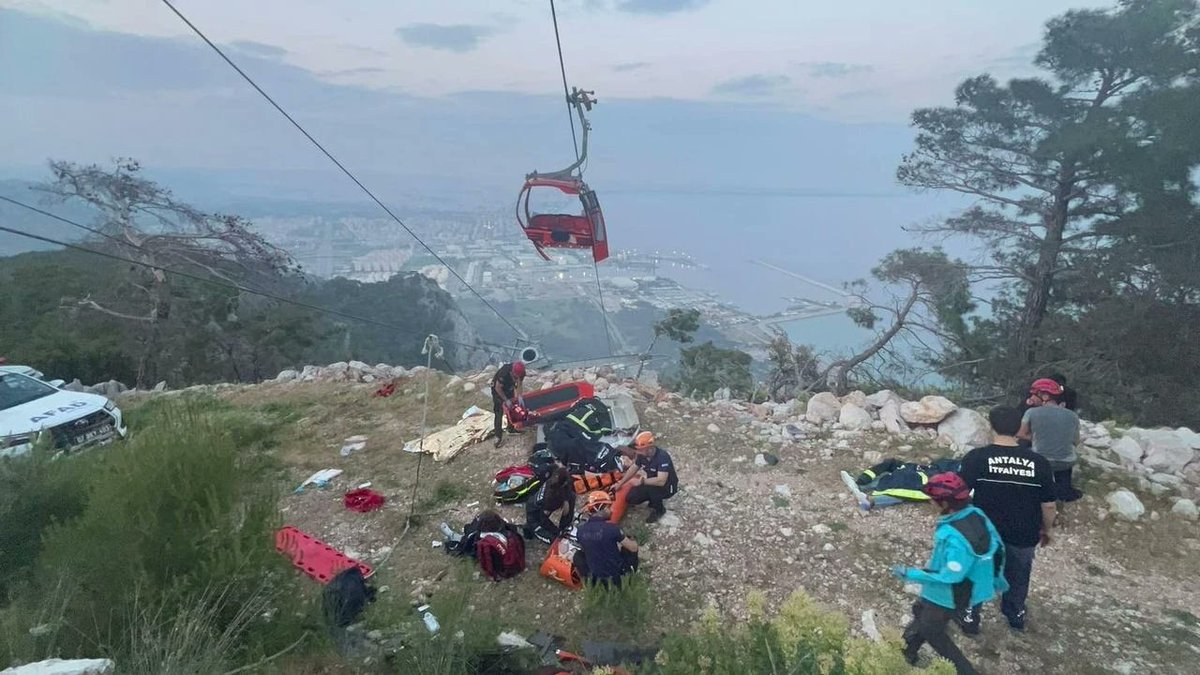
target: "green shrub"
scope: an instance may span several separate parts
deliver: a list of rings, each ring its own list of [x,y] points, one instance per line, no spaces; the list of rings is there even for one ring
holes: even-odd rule
[[[842,615],[822,609],[802,591],[796,591],[782,606],[775,618],[766,618],[764,596],[754,593],[749,600],[749,618],[744,624],[723,620],[711,607],[692,632],[667,636],[650,672],[666,675],[740,675],[747,673],[802,675],[896,675],[920,671],[928,675],[953,675],[953,666],[939,659],[929,670],[915,671],[905,662],[898,643],[890,641],[879,644],[850,637],[847,621]]]
[[[87,498],[86,479],[97,461],[97,453],[93,452],[73,458],[69,461],[52,460],[53,450],[46,447],[39,447],[27,455],[0,461],[0,574],[0,608],[8,604],[12,590],[30,582],[29,574],[42,548],[43,533],[54,524],[68,522],[83,513]]]
[[[263,449],[273,443],[274,424],[209,399],[159,401],[136,414],[137,424],[130,440],[96,452],[88,465],[76,458],[54,461],[42,468],[71,490],[87,494],[83,508],[71,518],[56,519],[44,530],[41,549],[32,565],[36,579],[3,615],[0,654],[4,659],[109,655],[128,665],[130,672],[212,672],[224,664],[249,662],[288,645],[304,632],[300,624],[308,619],[299,577],[273,549],[273,533],[279,523],[273,466]],[[42,624],[36,640],[27,629]]]
[[[614,638],[635,638],[653,611],[653,603],[648,582],[643,572],[636,572],[625,577],[619,586],[587,583],[583,589],[582,608],[582,617],[596,634]]]

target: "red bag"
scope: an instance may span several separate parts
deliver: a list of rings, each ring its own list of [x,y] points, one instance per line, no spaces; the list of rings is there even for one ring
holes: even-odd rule
[[[506,467],[495,474],[494,479],[494,483],[505,483],[511,476],[518,475],[531,479],[534,475],[534,471],[530,465],[526,464],[524,465],[514,465]]]
[[[369,489],[357,489],[345,494],[344,499],[344,504],[346,508],[357,512],[364,513],[372,511],[382,507],[386,500],[383,495]]]
[[[495,581],[513,577],[525,569],[525,556],[524,539],[520,532],[510,525],[501,532],[481,533],[476,546],[476,555],[484,575]]]
[[[395,393],[396,386],[394,382],[383,385],[373,393],[373,397],[389,397]]]

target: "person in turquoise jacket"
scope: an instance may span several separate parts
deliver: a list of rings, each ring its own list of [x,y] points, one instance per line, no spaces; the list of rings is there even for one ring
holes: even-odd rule
[[[958,474],[946,472],[931,477],[923,489],[940,513],[933,540],[933,550],[928,564],[924,569],[896,566],[892,571],[897,578],[922,585],[920,599],[913,605],[913,619],[904,631],[905,657],[909,663],[915,665],[920,647],[926,643],[955,666],[958,675],[976,675],[976,671],[946,632],[948,624],[968,608],[991,600],[1008,589],[1003,574],[1004,547],[998,532],[984,513],[970,504],[970,489]]]

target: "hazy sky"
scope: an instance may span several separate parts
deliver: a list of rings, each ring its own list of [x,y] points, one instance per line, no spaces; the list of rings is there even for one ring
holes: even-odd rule
[[[988,71],[1001,79],[1030,73],[1045,21],[1076,6],[1104,6],[1091,0],[856,0],[560,0],[558,8],[570,83],[598,92],[588,179],[603,199],[616,246],[683,246],[708,264],[745,272],[744,293],[776,298],[779,279],[744,261],[765,255],[833,283],[865,274],[884,252],[915,243],[902,227],[961,206],[961,200],[909,192],[895,184],[895,167],[912,142],[907,116],[916,107],[949,104],[961,79]],[[181,9],[386,201],[402,210],[425,204],[509,209],[526,171],[560,169],[572,160],[548,2],[539,0],[177,0]],[[104,162],[117,155],[139,158],[149,173],[202,206],[231,196],[366,203],[362,196],[157,0],[0,0],[0,177],[46,178],[46,158]]]
[[[560,0],[558,7],[569,77],[576,83],[613,98],[665,97],[698,100],[767,102],[833,119],[903,122],[911,108],[945,101],[959,79],[985,69],[1003,76],[1026,72],[1046,19],[1075,6],[1100,4],[1083,0],[855,0]],[[334,2],[327,0],[179,0],[178,6],[217,42],[237,45],[260,56],[300,67],[329,82],[360,85],[424,96],[479,90],[548,94],[560,87],[548,3],[542,0],[361,0]],[[161,3],[151,0],[0,0],[0,6],[78,22],[96,29],[159,37],[195,38]]]

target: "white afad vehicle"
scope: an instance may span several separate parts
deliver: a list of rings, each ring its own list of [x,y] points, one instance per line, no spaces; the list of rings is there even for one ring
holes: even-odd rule
[[[38,371],[22,366],[0,366],[0,457],[9,457],[27,453],[43,438],[59,452],[70,453],[90,446],[108,443],[127,434],[121,412],[111,400],[99,395],[61,390],[62,380],[46,382]]]

